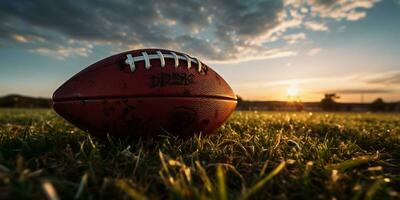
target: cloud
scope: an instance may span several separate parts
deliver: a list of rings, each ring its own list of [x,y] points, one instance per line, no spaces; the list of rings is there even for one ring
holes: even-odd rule
[[[319,52],[323,49],[319,48],[315,48],[311,49],[305,54],[309,56],[314,56],[318,54],[319,54]]]
[[[26,38],[24,36],[15,34],[16,35],[12,35],[12,37],[15,41],[24,43],[28,42]]]
[[[388,71],[390,72],[385,72],[370,74],[357,77],[356,79],[363,81],[370,84],[389,85],[395,85],[400,86],[400,71]]]
[[[49,55],[58,59],[64,59],[71,56],[75,55],[76,56],[88,57],[89,53],[91,53],[91,49],[90,48],[78,47],[75,48],[71,47],[65,47],[61,46],[56,49],[42,48],[40,48],[30,49],[31,52],[43,55]]]
[[[319,22],[313,21],[307,21],[309,22],[305,22],[304,24],[306,28],[314,31],[323,31],[321,32],[329,31],[329,28],[324,24]]]
[[[51,0],[34,1],[30,0],[13,1],[9,0],[2,0],[0,4],[0,36],[3,46],[15,46],[36,53],[65,58],[69,56],[89,56],[92,50],[87,45],[97,46],[108,45],[115,49],[124,49],[144,47],[155,47],[177,49],[207,59],[217,61],[239,61],[253,59],[265,59],[296,55],[296,51],[285,46],[278,48],[271,48],[271,43],[287,40],[290,45],[306,38],[305,34],[287,34],[292,29],[299,29],[303,27],[316,31],[328,31],[329,27],[318,19],[323,18],[328,18],[352,20],[358,20],[366,16],[366,9],[372,8],[377,1],[373,0],[353,1],[313,0],[307,1],[287,0],[283,1],[273,0],[251,0],[247,1],[233,0],[173,0],[169,1],[153,0],[146,1],[132,0],[123,0],[105,1],[101,0],[63,1],[55,2]]]
[[[353,89],[340,89],[336,90],[324,91],[324,93],[334,92],[340,94],[380,94],[391,93],[395,92],[395,90],[383,89],[379,89],[375,88],[371,89],[360,88],[357,88]]]
[[[331,18],[337,20],[341,20],[346,19],[352,21],[358,20],[366,16],[366,11],[360,9],[369,9],[373,7],[376,3],[381,0],[360,0],[356,1],[352,0],[308,0],[311,7],[311,11],[314,16],[319,16],[323,18]]]
[[[355,21],[365,17],[366,16],[366,12],[350,12],[347,16],[346,18],[351,21]]]
[[[243,53],[243,57],[239,59],[233,60],[227,60],[213,61],[213,63],[236,63],[253,60],[273,59],[280,58],[295,56],[299,53],[296,51],[287,50],[281,49],[269,49],[269,50],[258,52],[255,50],[248,50],[241,52]]]
[[[298,42],[302,40],[305,40],[307,38],[305,34],[303,33],[295,33],[297,34],[293,34],[287,35],[283,37],[289,44],[293,44]]]

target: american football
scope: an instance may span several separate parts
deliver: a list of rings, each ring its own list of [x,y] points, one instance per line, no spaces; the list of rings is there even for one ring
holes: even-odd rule
[[[83,199],[148,200],[168,199],[191,200],[326,199],[334,200],[351,199],[355,200],[400,199],[400,0],[89,0],[0,0],[0,199],[47,200]]]
[[[100,61],[88,67],[71,78],[55,91],[53,96],[54,108],[57,113],[78,127],[96,136],[103,137],[109,134],[114,136],[123,137],[149,136],[157,134],[170,134],[176,136],[186,136],[196,133],[209,134],[214,132],[229,116],[234,111],[237,102],[235,94],[225,80],[209,67],[198,59],[185,54],[169,50],[157,49],[139,49],[118,54]]]

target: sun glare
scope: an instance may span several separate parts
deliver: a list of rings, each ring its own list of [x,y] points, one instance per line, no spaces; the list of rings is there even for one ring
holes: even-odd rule
[[[299,88],[297,86],[293,86],[293,85],[289,87],[286,91],[286,93],[289,98],[298,97],[299,92]]]

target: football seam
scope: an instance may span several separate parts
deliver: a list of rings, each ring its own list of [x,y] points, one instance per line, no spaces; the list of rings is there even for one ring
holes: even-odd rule
[[[123,99],[129,99],[127,98],[134,99],[144,99],[157,98],[161,99],[166,98],[178,98],[183,99],[181,98],[200,99],[210,99],[223,100],[236,101],[237,103],[237,98],[232,97],[218,96],[207,95],[189,96],[170,95],[167,95],[163,96],[118,96],[106,97],[108,96],[100,97],[88,97],[90,98],[84,97],[80,98],[78,97],[72,98],[68,98],[56,100],[52,100],[55,102],[66,102],[71,101],[94,100]]]

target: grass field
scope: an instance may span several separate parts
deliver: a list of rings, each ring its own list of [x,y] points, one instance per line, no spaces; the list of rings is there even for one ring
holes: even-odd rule
[[[359,199],[400,199],[400,115],[392,114],[306,113],[236,112],[214,136],[199,136],[184,140],[166,136],[130,141],[122,141],[111,138],[106,141],[98,140],[79,130],[65,121],[50,110],[23,110],[1,109],[0,114],[0,199],[42,199],[50,197],[64,199],[186,199]]]

